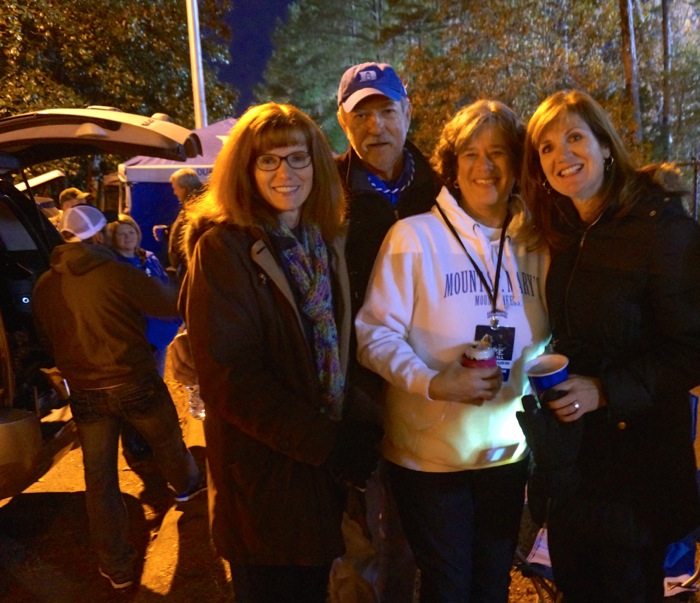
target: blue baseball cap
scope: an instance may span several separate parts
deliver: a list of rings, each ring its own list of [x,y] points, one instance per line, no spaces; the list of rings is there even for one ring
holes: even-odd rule
[[[394,70],[389,64],[369,62],[350,67],[343,75],[338,89],[338,105],[343,107],[346,112],[350,112],[363,99],[369,96],[379,94],[395,101],[407,98],[406,88]]]

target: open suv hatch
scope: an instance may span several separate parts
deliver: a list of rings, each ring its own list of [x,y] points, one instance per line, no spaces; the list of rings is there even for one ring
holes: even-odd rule
[[[47,161],[76,156],[101,154],[142,155],[181,160],[201,154],[201,144],[196,134],[167,120],[131,114],[108,108],[52,109],[0,119],[0,500],[18,494],[51,468],[76,442],[76,431],[67,400],[68,390],[36,336],[31,312],[32,292],[38,277],[48,268],[51,249],[62,241],[58,232],[38,208],[24,173],[25,168]],[[26,193],[21,192],[12,184],[16,176],[21,176],[26,186]]]

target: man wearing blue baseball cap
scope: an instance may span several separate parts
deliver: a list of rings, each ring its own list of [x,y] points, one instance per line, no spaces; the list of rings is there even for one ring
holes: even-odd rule
[[[386,233],[398,219],[429,211],[440,189],[434,173],[425,157],[407,138],[411,117],[411,106],[405,85],[389,64],[369,62],[350,67],[343,75],[338,90],[338,120],[350,143],[348,151],[336,160],[347,193],[349,224],[346,247],[346,258],[350,281],[353,318],[361,307],[374,261]],[[415,569],[410,551],[402,535],[380,464],[379,470],[369,480],[366,494],[367,518],[377,556],[372,562],[376,574],[370,581],[379,601],[397,603],[412,601]],[[354,335],[351,340],[350,391],[345,405],[348,416],[355,414],[381,422],[380,411],[383,382],[378,375],[360,366],[355,357],[356,343]]]
[[[349,228],[346,252],[348,261],[354,315],[362,305],[370,273],[377,253],[387,231],[397,219],[424,212],[430,209],[439,190],[436,178],[426,158],[407,138],[411,117],[411,106],[405,86],[393,68],[389,64],[369,62],[350,67],[342,77],[338,92],[338,120],[350,143],[348,151],[338,158],[337,162],[349,201]]]

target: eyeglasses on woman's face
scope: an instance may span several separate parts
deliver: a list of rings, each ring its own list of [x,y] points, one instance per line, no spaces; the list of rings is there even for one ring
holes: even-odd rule
[[[308,167],[311,162],[311,155],[305,151],[297,151],[284,156],[269,153],[257,156],[255,160],[255,164],[257,168],[263,171],[276,171],[284,160],[292,169],[299,170]]]

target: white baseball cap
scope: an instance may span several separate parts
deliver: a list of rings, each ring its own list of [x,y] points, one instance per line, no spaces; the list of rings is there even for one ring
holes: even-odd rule
[[[93,236],[102,230],[107,223],[105,216],[98,208],[86,204],[75,206],[65,211],[58,228],[66,242],[78,242],[86,240]]]

